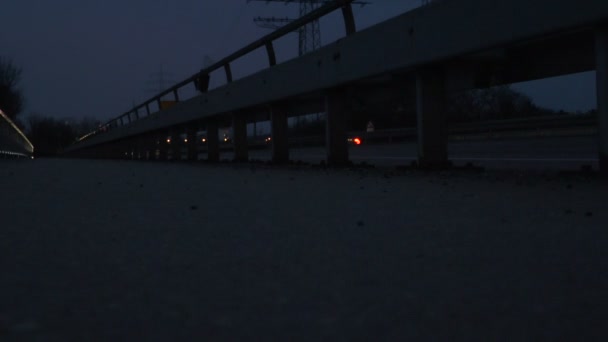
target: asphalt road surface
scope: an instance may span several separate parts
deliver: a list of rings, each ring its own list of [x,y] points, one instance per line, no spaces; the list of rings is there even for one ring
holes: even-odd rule
[[[156,163],[129,161],[42,159],[18,161],[0,160],[0,341],[422,341],[607,341],[608,335],[605,325],[608,314],[608,228],[608,194],[606,181],[580,173],[518,172],[488,170],[479,172],[395,170],[354,168],[330,169],[301,166],[270,167],[263,165],[180,163]]]

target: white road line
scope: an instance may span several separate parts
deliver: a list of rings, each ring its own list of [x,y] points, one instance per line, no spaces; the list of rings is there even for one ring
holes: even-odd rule
[[[597,162],[599,159],[587,158],[495,158],[497,157],[489,158],[484,158],[472,157],[468,158],[464,157],[460,157],[456,158],[450,158],[451,160],[466,161],[498,161],[521,162]]]
[[[540,158],[518,157],[519,158],[509,157],[453,157],[455,158],[448,158],[453,161],[483,161],[488,162],[492,161],[511,162],[569,162],[592,163],[598,162],[598,158]],[[368,157],[360,156],[350,156],[350,159],[365,160],[382,160],[409,161],[416,160],[416,157],[405,157],[383,156]],[[295,155],[291,157],[297,159],[325,159],[326,156],[322,155],[309,155],[295,156]]]

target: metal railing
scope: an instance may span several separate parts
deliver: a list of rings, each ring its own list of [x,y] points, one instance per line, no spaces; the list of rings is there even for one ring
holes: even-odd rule
[[[351,4],[354,0],[333,0],[302,17],[293,21],[265,36],[253,42],[215,63],[201,70],[195,74],[159,93],[122,114],[110,120],[104,124],[97,130],[86,135],[79,140],[84,140],[89,137],[116,127],[125,125],[124,121],[126,120],[128,125],[132,120],[133,115],[137,121],[140,117],[139,112],[144,110],[147,116],[151,114],[150,106],[156,102],[159,111],[162,110],[161,100],[165,95],[173,94],[175,102],[179,102],[179,90],[184,87],[190,85],[194,85],[197,90],[203,93],[209,91],[210,73],[224,68],[227,83],[231,83],[233,79],[231,68],[231,63],[261,47],[265,47],[267,54],[269,66],[271,67],[277,64],[277,61],[274,49],[274,41],[318,19],[339,9],[342,9],[346,34],[347,36],[356,33],[355,22]]]
[[[0,110],[0,158],[7,158],[32,157],[34,152],[34,147],[22,131],[17,127],[13,121]]]

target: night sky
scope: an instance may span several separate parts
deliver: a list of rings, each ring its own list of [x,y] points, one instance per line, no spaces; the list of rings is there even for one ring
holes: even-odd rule
[[[25,114],[35,113],[60,118],[78,118],[87,116],[105,120],[116,116],[157,92],[160,87],[166,87],[195,73],[205,65],[205,60],[218,60],[270,31],[254,26],[253,17],[260,16],[293,17],[298,16],[298,6],[241,0],[103,0],[6,0],[0,11],[0,56],[10,58],[24,70],[22,85],[26,101]],[[595,76],[593,72],[515,86],[531,96],[537,104],[555,109],[584,110],[595,108]],[[420,0],[370,0],[371,6],[355,7],[358,30],[364,28],[420,5]],[[260,51],[234,64],[233,71],[235,78],[254,72],[267,64],[265,54]],[[326,18],[321,22],[324,45],[343,35],[342,20],[337,13]],[[297,53],[297,36],[293,34],[277,42],[278,62],[295,57]],[[158,77],[163,69],[163,81]]]

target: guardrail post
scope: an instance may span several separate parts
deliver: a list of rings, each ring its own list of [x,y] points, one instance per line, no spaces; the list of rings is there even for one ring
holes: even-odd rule
[[[194,123],[192,123],[187,126],[186,130],[187,160],[190,161],[198,161],[198,141],[197,136],[198,126]]]
[[[352,5],[349,3],[342,7],[342,12],[344,20],[345,26],[346,35],[349,36],[356,33],[356,28],[354,16],[352,9]]]
[[[272,41],[268,41],[265,46],[268,56],[269,62],[269,66],[273,66],[276,65],[276,57],[275,52]]]
[[[234,150],[234,161],[244,162],[248,160],[248,150],[247,133],[247,129],[245,117],[243,113],[235,112],[232,115],[233,140]]]
[[[604,176],[608,176],[608,27],[602,27],[596,31],[596,54],[597,100],[598,122],[598,131],[599,159],[600,173]]]
[[[227,83],[231,83],[233,80],[231,68],[230,63],[226,63],[224,66],[227,82]]]
[[[285,163],[289,161],[288,125],[287,114],[284,107],[278,104],[270,105],[271,123],[271,133],[272,155],[272,161],[275,163]]]
[[[349,160],[347,137],[346,117],[347,115],[347,98],[344,90],[330,90],[325,96],[326,124],[326,143],[327,163],[331,165],[343,165],[348,164]]]
[[[210,119],[207,123],[206,128],[207,138],[207,151],[208,155],[207,160],[211,162],[215,162],[219,161],[220,154],[219,149],[219,130],[218,123],[216,119]]]
[[[448,164],[447,157],[447,140],[448,136],[447,123],[445,116],[446,99],[445,78],[443,70],[436,68],[425,68],[417,72],[417,79],[416,83],[417,93],[417,120],[418,142],[418,160],[421,167],[444,167]]]

